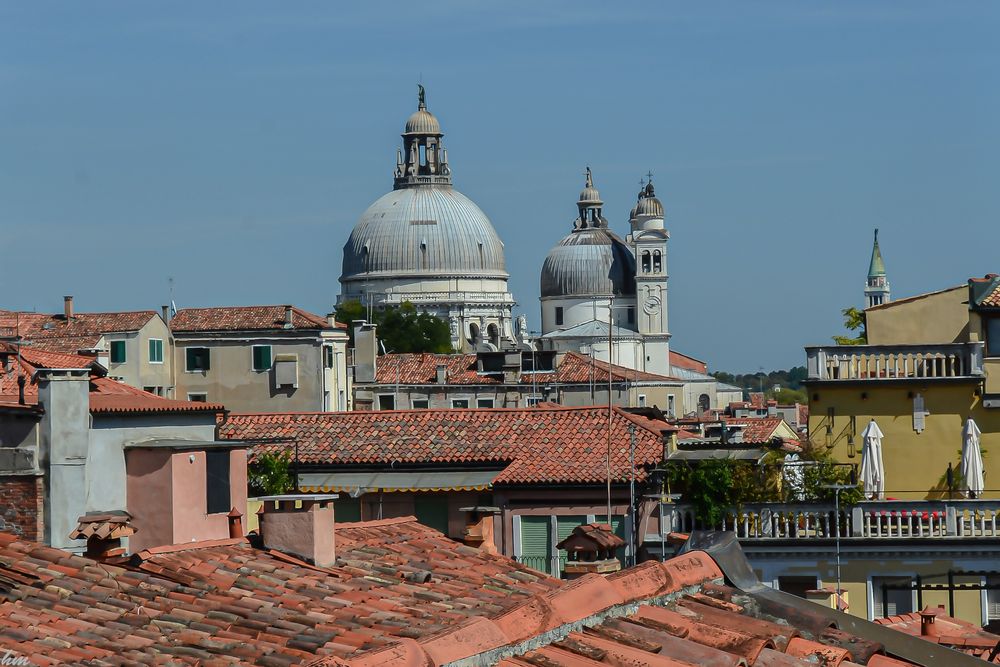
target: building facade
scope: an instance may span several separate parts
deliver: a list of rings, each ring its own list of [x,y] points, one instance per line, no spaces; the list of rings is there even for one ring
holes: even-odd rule
[[[422,86],[417,110],[405,123],[402,149],[398,151],[392,191],[376,201],[361,216],[344,247],[340,302],[356,300],[375,309],[410,302],[419,310],[439,317],[450,323],[453,348],[473,351],[482,344],[498,349],[503,341],[514,339],[513,308],[515,304],[508,288],[503,244],[486,214],[472,201],[453,187],[452,172],[439,121],[427,110]]]

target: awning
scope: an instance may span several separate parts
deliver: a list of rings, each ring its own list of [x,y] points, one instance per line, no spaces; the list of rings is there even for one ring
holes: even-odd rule
[[[753,449],[708,449],[686,450],[676,450],[669,455],[668,460],[691,461],[697,461],[714,459],[733,460],[742,460],[759,462],[765,455],[765,451],[755,448]]]
[[[405,492],[436,491],[481,491],[490,489],[493,481],[502,470],[475,470],[473,471],[380,471],[358,472],[306,473],[299,475],[299,491],[318,493],[362,491]]]

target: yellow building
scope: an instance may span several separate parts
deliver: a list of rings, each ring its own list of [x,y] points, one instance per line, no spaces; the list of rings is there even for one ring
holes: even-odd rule
[[[963,425],[971,417],[981,429],[986,489],[982,498],[1000,498],[1000,278],[992,276],[969,280],[967,284],[871,307],[865,311],[868,345],[807,347],[810,410],[809,433],[811,444],[830,448],[837,461],[860,464],[862,448],[861,432],[873,418],[884,434],[885,497],[904,499],[960,498],[960,467]],[[949,488],[949,464],[952,484]]]

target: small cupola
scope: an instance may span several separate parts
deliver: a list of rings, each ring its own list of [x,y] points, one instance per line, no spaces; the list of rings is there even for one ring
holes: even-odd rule
[[[120,540],[125,537],[135,534],[136,530],[131,524],[131,516],[128,512],[120,511],[98,512],[88,513],[78,518],[78,524],[75,530],[70,533],[70,539],[86,539],[86,545],[85,556],[97,561],[104,561],[125,555],[125,550]]]

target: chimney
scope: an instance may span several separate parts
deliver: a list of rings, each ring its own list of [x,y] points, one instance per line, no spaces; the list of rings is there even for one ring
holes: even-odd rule
[[[363,321],[354,321],[355,383],[375,383],[377,369],[377,345],[376,334],[377,326]]]
[[[285,306],[284,321],[284,328],[289,329],[293,328],[293,308],[290,304]]]
[[[447,384],[447,366],[444,364],[436,364],[436,383],[442,385]]]
[[[302,558],[320,567],[329,567],[335,563],[334,513],[333,500],[337,498],[336,494],[315,495],[301,494],[288,494],[262,497],[264,513],[260,515],[260,534],[265,547]]]
[[[336,328],[337,324],[335,313],[331,313],[326,314],[326,319],[328,326],[332,328]]]
[[[169,305],[161,305],[161,317],[165,323],[169,323]]]
[[[86,462],[88,457],[90,430],[89,385],[90,369],[37,369],[35,373],[38,385],[38,402],[44,411],[39,427],[38,464],[41,469],[58,470],[60,483],[51,487],[51,500],[46,503],[45,537],[43,541],[56,548],[74,550],[79,546],[67,536],[78,524],[78,510],[87,506]]]
[[[64,318],[69,321],[73,316],[73,296],[69,295],[70,296],[64,296]]]
[[[935,608],[927,607],[920,612],[921,624],[920,632],[921,636],[933,638],[940,636],[936,627],[936,617],[942,612],[942,608]]]
[[[242,523],[242,515],[234,506],[228,515],[227,515],[229,527],[229,538],[237,538],[244,537]]]
[[[557,548],[567,551],[567,559],[563,572],[563,578],[572,579],[589,574],[610,574],[621,570],[621,564],[614,552],[625,545],[625,541],[614,533],[610,525],[601,523],[593,523],[575,527],[569,536],[557,544]]]
[[[121,539],[135,534],[136,530],[130,523],[132,517],[128,512],[122,511],[88,513],[78,518],[76,529],[68,536],[74,540],[86,539],[86,545],[85,557],[104,563],[111,559],[123,556],[125,552]]]
[[[493,506],[473,506],[460,508],[460,512],[468,513],[463,542],[468,546],[479,549],[486,553],[498,553],[494,535],[494,517],[500,514],[500,508]]]

